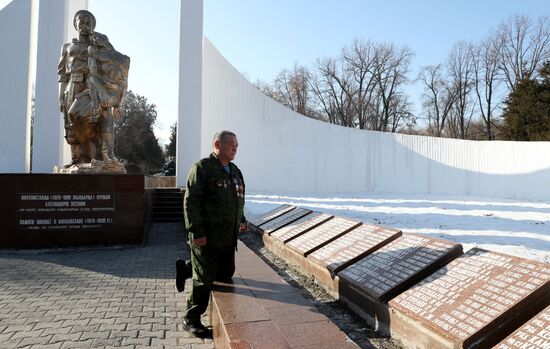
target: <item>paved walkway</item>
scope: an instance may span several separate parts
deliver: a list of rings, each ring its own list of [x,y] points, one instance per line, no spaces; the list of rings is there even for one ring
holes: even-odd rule
[[[188,279],[185,294],[178,294],[174,286],[175,267],[174,263],[177,258],[184,258],[188,254],[180,224],[155,224],[151,232],[146,246],[94,249],[34,251],[0,251],[0,348],[82,348],[99,347],[136,348],[149,347],[158,348],[213,349],[212,341],[193,338],[182,329],[181,322],[190,283]]]

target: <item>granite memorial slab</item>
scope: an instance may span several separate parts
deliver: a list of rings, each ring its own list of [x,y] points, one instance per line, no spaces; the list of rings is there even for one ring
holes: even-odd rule
[[[280,216],[260,225],[259,227],[264,233],[271,234],[276,231],[290,224],[311,213],[313,211],[298,207],[285,213]]]
[[[387,301],[403,292],[442,266],[462,253],[462,245],[453,242],[415,234],[403,234],[403,235],[337,273],[339,298],[358,314],[365,319],[368,324],[381,334],[388,335],[390,319]]]
[[[265,246],[273,252],[282,257],[285,258],[290,256],[290,251],[285,245],[285,243],[301,235],[323,223],[333,218],[333,216],[325,213],[316,212],[312,212],[277,230],[270,234],[261,234]]]
[[[434,271],[441,266],[462,252],[461,245],[448,241],[415,234],[405,234],[338,273],[339,277],[359,287],[375,299],[382,301],[387,301],[422,279],[426,276],[426,270],[430,268]]]
[[[524,348],[535,349],[550,349],[550,306],[547,306],[545,309],[514,332],[496,346],[495,349],[520,349]]]
[[[269,235],[274,239],[279,241],[282,243],[287,243],[293,239],[324,223],[335,217],[327,213],[313,212],[305,216],[290,224],[274,232]]]
[[[474,248],[423,280],[419,284],[390,301],[391,310],[391,334],[406,344],[422,348],[487,348],[495,345],[523,323],[535,315],[550,303],[550,265],[526,259],[480,249]]]
[[[325,267],[333,273],[336,273],[365,256],[386,244],[396,239],[402,235],[401,231],[370,224],[363,224],[310,254],[308,258]]]
[[[341,236],[331,242],[309,254],[303,266],[310,274],[314,275],[330,294],[337,298],[339,297],[339,279],[336,273],[355,262],[401,236],[401,231],[370,224],[363,224]]]
[[[296,208],[295,206],[284,204],[255,218],[249,219],[249,223],[250,223],[257,227],[270,221],[278,217],[283,214]]]
[[[322,247],[333,240],[343,235],[361,225],[362,223],[358,221],[340,217],[336,217],[328,221],[291,240],[287,244],[287,246],[305,256]]]

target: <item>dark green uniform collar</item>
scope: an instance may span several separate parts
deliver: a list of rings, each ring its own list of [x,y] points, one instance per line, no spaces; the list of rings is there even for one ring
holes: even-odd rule
[[[209,157],[209,159],[214,160],[215,160],[219,167],[221,169],[225,171],[223,167],[223,165],[219,159],[215,152],[212,152]],[[229,162],[228,164],[230,167],[231,169],[232,163],[233,162]]]

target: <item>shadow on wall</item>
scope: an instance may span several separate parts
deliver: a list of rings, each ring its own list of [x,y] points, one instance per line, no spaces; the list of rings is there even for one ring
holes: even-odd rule
[[[519,141],[514,155],[495,153],[495,144],[506,144],[506,148],[511,148],[512,142],[495,142],[465,141],[450,139],[436,139],[429,137],[402,135],[391,135],[395,138],[408,138],[419,148],[432,145],[440,148],[434,152],[441,151],[454,152],[453,156],[461,158],[462,162],[467,163],[470,156],[476,163],[468,163],[467,167],[481,169],[476,171],[448,165],[424,155],[394,139],[392,143],[393,149],[389,155],[393,156],[394,172],[386,166],[384,172],[378,171],[378,176],[390,179],[398,190],[392,190],[391,185],[384,189],[406,193],[417,193],[467,195],[497,197],[514,199],[543,200],[547,201],[550,196],[550,188],[547,184],[550,180],[550,164],[545,168],[540,167],[550,150],[550,142],[535,142],[531,144]],[[537,164],[539,169],[523,173],[517,173],[528,170],[527,166],[533,166],[533,160],[527,164],[520,164],[516,167],[512,162],[524,162],[521,157],[523,153],[532,158],[538,155],[526,153],[537,149],[541,152],[541,161]],[[491,171],[501,173],[486,173]],[[467,146],[461,147],[462,142]],[[470,149],[474,154],[469,154]],[[488,165],[484,166],[485,161]]]

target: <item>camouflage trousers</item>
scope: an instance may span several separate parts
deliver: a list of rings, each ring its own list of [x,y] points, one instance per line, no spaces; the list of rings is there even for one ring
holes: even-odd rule
[[[206,311],[214,281],[228,281],[233,275],[235,271],[235,251],[232,247],[229,251],[222,251],[211,249],[208,245],[203,247],[191,246],[192,282],[192,289],[187,301],[187,309],[184,317],[187,323],[198,323],[202,314]]]

